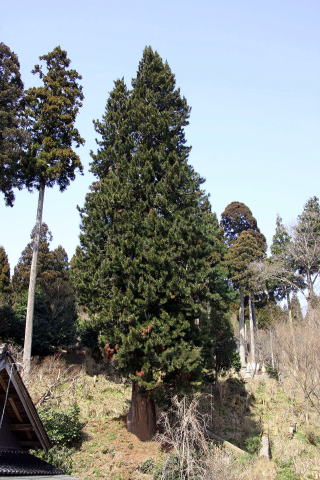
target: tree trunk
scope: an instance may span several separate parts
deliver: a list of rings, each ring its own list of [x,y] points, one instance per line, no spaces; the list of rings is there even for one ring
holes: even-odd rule
[[[33,329],[33,319],[34,309],[35,291],[38,254],[42,219],[45,185],[41,183],[39,190],[38,204],[37,208],[35,236],[33,242],[33,253],[30,274],[28,297],[24,344],[23,359],[23,375],[25,382],[28,382],[30,370],[31,362],[32,335]]]
[[[132,396],[131,405],[127,419],[127,427],[128,431],[134,434],[142,441],[151,441],[156,432],[156,416],[155,403],[151,392],[143,390],[135,381],[132,385]]]
[[[240,357],[241,367],[245,368],[246,366],[246,358],[245,337],[245,332],[244,311],[244,296],[242,292],[240,292],[240,300],[239,321],[239,325],[240,329],[239,334],[239,353]]]
[[[295,372],[298,372],[298,366],[297,351],[295,335],[293,322],[292,315],[292,310],[291,306],[290,295],[288,291],[286,294],[288,312],[289,326],[291,335],[292,343],[292,349],[294,366]]]
[[[274,351],[273,344],[273,333],[271,327],[270,329],[270,346],[271,360],[271,364],[273,371],[275,368]]]
[[[250,293],[248,297],[249,315],[250,335],[250,353],[253,372],[255,372],[256,368],[256,364],[255,345],[255,332],[253,318],[253,311],[251,295]]]

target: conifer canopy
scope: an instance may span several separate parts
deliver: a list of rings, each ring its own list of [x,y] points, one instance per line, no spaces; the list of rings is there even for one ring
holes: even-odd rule
[[[81,211],[81,226],[80,245],[72,262],[73,279],[81,306],[87,310],[100,332],[100,341],[121,372],[145,389],[152,389],[164,383],[174,384],[186,379],[196,381],[204,365],[201,317],[206,314],[208,303],[211,299],[209,274],[220,278],[220,289],[224,290],[222,272],[213,269],[219,249],[223,248],[216,217],[211,211],[207,196],[201,188],[203,181],[188,162],[190,147],[186,145],[184,128],[188,123],[190,109],[175,85],[175,78],[168,64],[150,47],[146,47],[135,78],[132,82],[132,90],[128,90],[123,80],[116,81],[108,100],[103,118],[94,125],[99,136],[97,153],[92,154],[92,171],[97,178],[86,198],[84,207]]]

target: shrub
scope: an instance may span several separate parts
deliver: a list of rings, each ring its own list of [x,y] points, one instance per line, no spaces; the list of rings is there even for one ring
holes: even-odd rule
[[[147,459],[138,466],[137,470],[142,473],[150,473],[155,467],[155,463],[153,458],[151,457]]]
[[[253,454],[257,454],[261,447],[261,440],[260,436],[252,436],[245,439],[245,447],[248,453]]]
[[[54,446],[46,452],[42,451],[37,451],[31,452],[38,457],[46,461],[62,471],[66,474],[72,474],[72,461],[71,457],[74,452],[74,449],[59,445]]]
[[[86,423],[81,422],[79,418],[80,409],[77,405],[73,405],[62,412],[58,410],[46,407],[39,411],[40,417],[51,440],[54,445],[69,447],[74,445],[81,440],[81,431],[85,424]]]

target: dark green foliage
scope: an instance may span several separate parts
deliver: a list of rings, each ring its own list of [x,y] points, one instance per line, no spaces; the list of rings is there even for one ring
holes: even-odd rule
[[[73,405],[63,411],[47,407],[39,410],[39,415],[53,445],[68,447],[73,446],[80,442],[82,434],[82,430],[85,424],[79,419],[80,410],[77,405]]]
[[[55,445],[55,446],[48,450],[47,452],[39,450],[35,451],[31,451],[32,454],[44,460],[64,472],[64,474],[68,475],[72,474],[72,467],[73,465],[72,456],[75,450],[74,449],[59,445]]]
[[[283,224],[281,217],[278,214],[276,221],[276,228],[275,233],[273,236],[273,241],[270,249],[273,256],[281,256],[286,253],[286,250],[291,239],[291,238],[287,230]]]
[[[80,303],[90,315],[92,323],[100,332],[101,345],[110,348],[119,371],[150,390],[166,382],[171,384],[184,379],[190,381],[197,379],[203,368],[202,322],[196,324],[207,312],[207,306],[211,299],[209,275],[213,276],[223,291],[228,291],[219,271],[213,269],[216,259],[217,243],[222,246],[216,217],[211,212],[208,198],[201,189],[202,180],[188,163],[189,147],[185,145],[184,126],[188,124],[189,107],[175,85],[175,79],[167,63],[163,62],[158,54],[149,47],[144,50],[132,91],[128,91],[122,80],[117,81],[108,101],[103,119],[94,123],[100,136],[98,152],[93,155],[92,170],[97,177],[81,211],[81,243],[72,262],[73,279]]]
[[[258,453],[261,447],[261,438],[258,434],[257,436],[252,436],[245,439],[245,447],[249,454],[254,454]]]
[[[69,279],[69,266],[67,254],[61,245],[50,251],[50,244],[52,236],[45,222],[41,228],[41,233],[39,247],[37,283],[35,301],[33,337],[33,354],[46,354],[56,347],[73,343],[75,338],[76,322],[76,312],[74,294]],[[13,309],[15,313],[16,325],[19,327],[16,332],[15,341],[20,344],[23,340],[23,332],[26,314],[29,279],[32,256],[32,241],[24,249],[15,270],[12,280],[13,290]],[[32,231],[31,238],[35,237]]]
[[[254,291],[253,285],[254,281],[253,275],[249,268],[250,263],[265,258],[266,244],[264,236],[259,232],[251,230],[247,230],[241,232],[241,233],[233,245],[229,248],[225,258],[225,262],[228,267],[230,274],[230,279],[235,286],[246,292]]]
[[[0,247],[0,305],[2,304],[5,298],[9,294],[10,290],[10,267],[5,249],[1,246]]]
[[[31,264],[32,260],[32,245],[35,235],[35,227],[31,234],[31,241],[22,252],[18,263],[14,269],[14,273],[12,279],[12,284],[15,295],[28,289]],[[52,240],[52,235],[45,223],[41,225],[38,259],[37,274],[38,284],[46,275],[46,271],[51,270],[51,257],[49,245]]]
[[[259,232],[256,219],[254,218],[250,209],[244,204],[240,202],[232,202],[226,207],[224,211],[221,215],[221,220],[220,224],[224,231],[229,244],[233,244],[242,231],[251,230]]]
[[[267,329],[273,325],[278,323],[287,319],[287,315],[285,311],[278,305],[273,301],[269,301],[262,307],[257,309],[256,316],[257,314],[257,324],[260,329]]]
[[[0,343],[16,343],[21,344],[23,333],[24,326],[20,322],[16,316],[14,311],[11,305],[7,304],[2,304],[4,305],[0,305]]]
[[[20,74],[20,67],[18,57],[12,52],[8,46],[1,42],[0,45],[0,190],[4,195],[6,204],[12,206],[14,199],[13,188],[22,186],[23,179],[22,170],[22,157],[27,141],[27,136],[24,127],[24,89]]]
[[[28,120],[28,125],[31,141],[25,166],[26,174],[26,184],[29,189],[41,186],[53,186],[56,182],[62,192],[74,178],[76,169],[82,171],[82,166],[79,157],[73,150],[73,143],[79,148],[84,142],[74,124],[83,98],[82,87],[77,83],[81,78],[77,71],[69,68],[70,64],[67,53],[58,46],[46,55],[41,56],[40,60],[44,62],[45,67],[36,64],[32,72],[40,77],[41,86],[31,88],[26,91],[26,112]]]

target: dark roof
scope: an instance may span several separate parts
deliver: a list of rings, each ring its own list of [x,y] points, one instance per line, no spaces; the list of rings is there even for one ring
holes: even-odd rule
[[[0,475],[4,476],[21,475],[37,476],[40,475],[58,475],[64,473],[53,466],[43,460],[31,455],[24,451],[12,449],[0,449]]]
[[[50,441],[30,396],[17,369],[16,365],[10,353],[5,345],[0,345],[0,417],[4,407],[5,409],[5,420],[12,433],[17,440],[19,448],[25,449],[32,448],[36,449],[41,448],[46,450],[51,447]],[[7,445],[0,445],[4,447]]]

